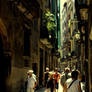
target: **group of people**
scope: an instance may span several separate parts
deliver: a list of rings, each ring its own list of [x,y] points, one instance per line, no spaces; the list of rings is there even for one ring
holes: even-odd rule
[[[50,92],[48,91],[53,92],[58,92],[59,84],[60,75],[57,68],[56,67],[54,71],[49,71],[49,68],[47,66],[46,71],[44,74],[43,81],[44,79],[44,84],[46,87],[46,92]]]
[[[81,76],[81,74],[78,70],[74,70],[70,71],[69,68],[65,68],[64,72],[63,73],[59,73],[57,68],[56,67],[54,71],[50,71],[48,67],[46,68],[46,72],[44,72],[43,80],[42,80],[44,84],[44,85],[46,88],[46,92],[58,92],[59,87],[59,83],[60,83],[63,89],[63,92],[85,92],[85,83],[84,85],[85,81],[84,83],[85,79],[85,76]],[[35,88],[37,85],[36,75],[33,73],[33,70],[28,70],[27,75],[26,92],[34,92],[35,90]]]
[[[61,73],[59,73],[57,68],[56,67],[54,72],[52,71],[53,72],[49,71],[49,68],[46,68],[46,72],[44,74],[44,80],[45,82],[44,83],[46,87],[46,92],[58,92],[59,84],[60,83],[62,87],[63,88],[63,92],[85,92],[85,87],[83,79],[84,79],[86,78],[82,77],[80,71],[76,70],[69,71],[71,70],[69,68],[65,68],[64,73],[59,74]],[[60,79],[60,82],[59,81]]]
[[[61,76],[61,84],[63,88],[63,92],[85,92],[85,85],[84,84],[85,80],[85,76],[82,76],[81,72],[78,70],[72,70],[71,72],[69,68],[66,68],[64,72],[63,76]]]

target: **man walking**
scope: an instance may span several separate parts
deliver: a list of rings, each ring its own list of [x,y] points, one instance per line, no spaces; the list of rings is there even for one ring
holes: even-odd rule
[[[58,72],[58,70],[59,69],[55,68],[55,72],[54,76],[55,82],[55,92],[58,92],[59,87],[59,83],[60,75]]]
[[[49,74],[50,76],[49,72],[49,68],[47,66],[46,68],[46,72],[44,74],[43,78],[47,92],[49,92]]]
[[[78,71],[73,71],[71,75],[72,77],[73,78],[69,78],[66,82],[64,86],[64,88],[63,92],[81,92],[80,80],[79,82],[78,77]]]
[[[34,92],[34,90],[36,86],[36,79],[32,76],[33,72],[33,70],[29,70],[28,73],[29,73],[28,78],[27,91],[28,92]]]

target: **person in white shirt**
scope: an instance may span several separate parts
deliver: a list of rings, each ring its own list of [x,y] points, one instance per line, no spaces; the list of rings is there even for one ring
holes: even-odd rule
[[[80,81],[76,78],[78,78],[78,71],[73,71],[71,75],[72,77],[73,78],[69,78],[65,83],[64,87],[63,92],[81,92],[81,90]]]
[[[36,76],[33,72],[32,75],[32,76],[35,80],[36,82]]]
[[[36,79],[32,76],[33,72],[33,70],[29,70],[31,71],[28,71],[29,75],[28,78],[27,91],[28,92],[34,92],[34,89],[36,85],[35,82],[36,84]]]

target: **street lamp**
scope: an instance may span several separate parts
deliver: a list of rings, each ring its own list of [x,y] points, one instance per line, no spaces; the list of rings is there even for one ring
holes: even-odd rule
[[[83,8],[81,9],[80,10],[80,14],[81,20],[88,20],[88,9],[87,8]]]
[[[71,53],[68,53],[69,58],[71,55]]]
[[[51,35],[49,35],[50,40],[51,39]]]
[[[75,35],[76,40],[80,40],[80,32],[78,31]]]

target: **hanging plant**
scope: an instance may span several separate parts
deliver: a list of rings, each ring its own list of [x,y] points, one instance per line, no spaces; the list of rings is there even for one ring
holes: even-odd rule
[[[56,24],[54,15],[48,10],[44,12],[43,15],[43,21],[42,22],[44,26],[49,30],[47,31],[52,31],[56,29]]]

